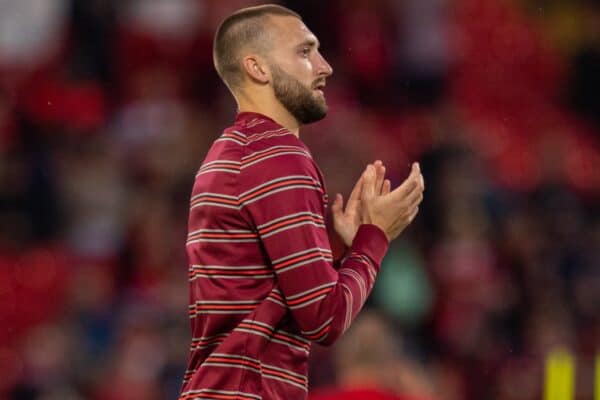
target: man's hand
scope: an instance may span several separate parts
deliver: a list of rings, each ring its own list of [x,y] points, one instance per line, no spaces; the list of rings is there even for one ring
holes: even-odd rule
[[[389,241],[394,239],[411,223],[418,213],[418,207],[423,198],[424,182],[418,163],[413,163],[410,175],[400,186],[392,191],[388,188],[380,187],[379,179],[375,166],[369,165],[361,178],[362,182],[361,203],[361,210],[363,218],[363,223],[368,223],[376,225],[384,231]]]
[[[345,208],[342,194],[338,193],[331,207],[334,221],[334,229],[343,241],[346,246],[350,246],[360,225],[363,221],[361,210],[361,196],[363,189],[363,174],[355,185],[351,193]],[[374,186],[377,193],[390,193],[390,181],[385,179],[385,167],[381,161],[377,160],[371,166],[374,170],[375,175]]]

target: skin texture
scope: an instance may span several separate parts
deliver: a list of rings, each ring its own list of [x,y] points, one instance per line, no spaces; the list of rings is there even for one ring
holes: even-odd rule
[[[245,75],[243,84],[233,92],[240,112],[256,112],[268,116],[298,136],[301,126],[322,119],[327,113],[327,105],[324,90],[327,78],[332,75],[333,69],[319,52],[319,41],[300,19],[292,16],[267,16],[265,20],[266,36],[260,48],[246,48],[242,55],[242,68]],[[378,160],[368,166],[353,188],[346,205],[341,194],[337,194],[332,205],[335,230],[346,245],[350,246],[360,225],[364,223],[374,224],[383,230],[389,240],[396,238],[412,221],[418,213],[418,206],[423,198],[424,182],[418,163],[413,164],[410,175],[398,188],[391,190],[390,181],[385,179],[385,166]]]

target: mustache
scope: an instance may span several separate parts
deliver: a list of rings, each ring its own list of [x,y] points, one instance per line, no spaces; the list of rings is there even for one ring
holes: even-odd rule
[[[317,80],[313,83],[312,88],[315,89],[320,88],[324,88],[326,85],[326,80],[324,79],[321,79]]]

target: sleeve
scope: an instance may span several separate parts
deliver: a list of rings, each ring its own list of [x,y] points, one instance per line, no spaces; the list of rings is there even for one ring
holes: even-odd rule
[[[333,343],[349,326],[364,304],[371,291],[382,260],[388,248],[388,242],[384,233],[375,225],[361,225],[351,247],[347,252],[338,269],[334,268],[331,249],[324,221],[324,190],[320,182],[319,175],[312,160],[302,155],[277,156],[276,163],[263,164],[260,169],[245,169],[240,177],[247,189],[240,196],[241,211],[258,232],[264,250],[277,277],[281,297],[272,299],[288,307],[301,330],[301,334],[308,339],[326,345]]]

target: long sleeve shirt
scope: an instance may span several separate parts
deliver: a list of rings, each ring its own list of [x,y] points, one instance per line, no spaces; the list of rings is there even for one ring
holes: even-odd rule
[[[306,399],[308,390],[307,369],[311,343],[331,344],[347,329],[362,307],[373,286],[382,259],[389,246],[385,234],[376,226],[364,224],[360,226],[352,244],[339,266],[334,267],[324,219],[327,198],[323,177],[306,146],[291,132],[264,115],[252,113],[239,113],[235,122],[214,142],[196,176],[191,199],[187,245],[190,293],[189,316],[191,320],[192,336],[189,365],[185,375],[180,400],[205,399],[283,399]]]

